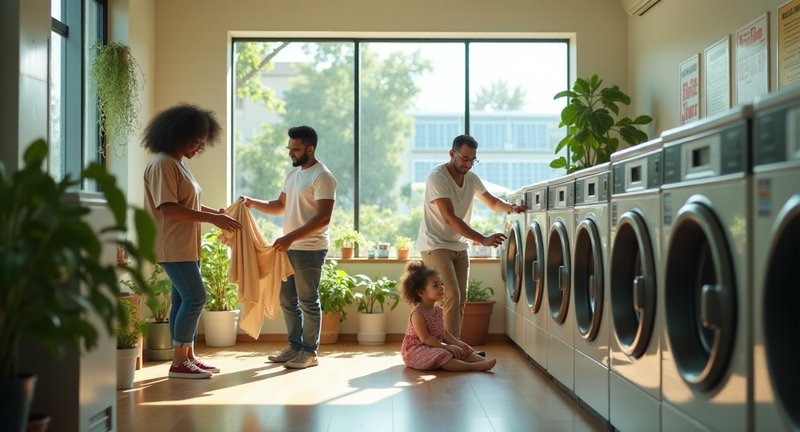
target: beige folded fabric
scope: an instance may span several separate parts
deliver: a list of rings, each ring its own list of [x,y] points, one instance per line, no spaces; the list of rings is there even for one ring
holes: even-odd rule
[[[279,306],[279,296],[281,283],[294,273],[286,251],[279,251],[268,245],[249,209],[245,205],[243,199],[239,199],[225,209],[225,213],[241,222],[243,227],[240,231],[223,231],[219,239],[232,249],[229,280],[238,285],[239,302],[243,305],[239,326],[247,334],[255,339],[259,338],[265,314],[270,320],[276,317]]]

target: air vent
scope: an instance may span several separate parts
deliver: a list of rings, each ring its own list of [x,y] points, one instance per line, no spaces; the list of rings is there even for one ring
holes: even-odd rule
[[[661,0],[620,0],[626,12],[630,15],[636,16],[640,16],[647,12],[651,8]]]

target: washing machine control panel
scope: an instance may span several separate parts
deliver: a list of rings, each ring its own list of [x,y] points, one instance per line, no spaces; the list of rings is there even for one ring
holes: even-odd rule
[[[749,121],[744,119],[727,127],[710,131],[664,145],[664,184],[680,183],[688,181],[712,178],[730,174],[747,173],[749,165]]]
[[[572,180],[564,183],[550,185],[548,188],[548,209],[565,209],[573,207],[575,202],[575,182]]]
[[[575,186],[575,205],[581,205],[597,203],[608,202],[610,195],[609,191],[610,185],[610,172],[608,171],[595,175],[577,179]]]
[[[620,194],[630,192],[635,192],[658,188],[662,185],[663,163],[662,164],[663,155],[660,149],[659,151],[641,156],[613,166],[613,194]]]
[[[755,166],[763,165],[791,160],[800,161],[800,106],[785,107],[760,114],[756,117],[754,124],[754,158],[753,162]]]
[[[547,189],[548,188],[544,187],[539,189],[532,189],[527,191],[525,195],[525,199],[528,208],[528,212],[534,212],[545,211],[547,208],[547,204],[548,198],[547,193]]]

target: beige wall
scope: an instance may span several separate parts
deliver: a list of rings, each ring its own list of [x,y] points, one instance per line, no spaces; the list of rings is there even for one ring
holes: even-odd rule
[[[549,33],[561,37],[571,37],[577,46],[577,74],[584,75],[598,73],[621,86],[626,86],[626,16],[618,0],[499,0],[490,2],[475,0],[413,0],[402,2],[376,2],[372,0],[307,0],[296,2],[266,2],[262,0],[223,2],[216,0],[167,0],[156,2],[156,40],[155,75],[149,79],[156,82],[155,108],[163,109],[179,102],[191,102],[213,109],[223,121],[231,117],[227,109],[231,34],[268,34],[272,36],[355,35],[367,33],[399,36],[476,35],[501,37],[510,34],[544,35]],[[230,201],[225,173],[230,171],[230,150],[226,139],[225,144],[209,150],[189,164],[204,190],[204,203],[214,207],[222,207]]]
[[[631,112],[639,114],[644,113],[652,115],[655,121],[652,129],[658,133],[680,125],[678,65],[728,35],[732,35],[741,27],[766,12],[770,11],[770,60],[771,64],[770,91],[775,89],[776,19],[775,9],[785,0],[662,0],[641,17],[630,17],[628,27],[628,46],[630,94],[633,100]],[[736,56],[732,45],[731,60]],[[735,72],[732,68],[731,75],[734,82]],[[701,71],[705,65],[701,58]]]

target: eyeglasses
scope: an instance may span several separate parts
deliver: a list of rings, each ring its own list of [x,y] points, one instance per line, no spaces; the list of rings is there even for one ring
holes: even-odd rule
[[[471,159],[464,156],[460,154],[457,150],[453,150],[459,157],[464,163],[468,163],[477,164],[479,163],[479,160],[477,158],[473,158]]]

